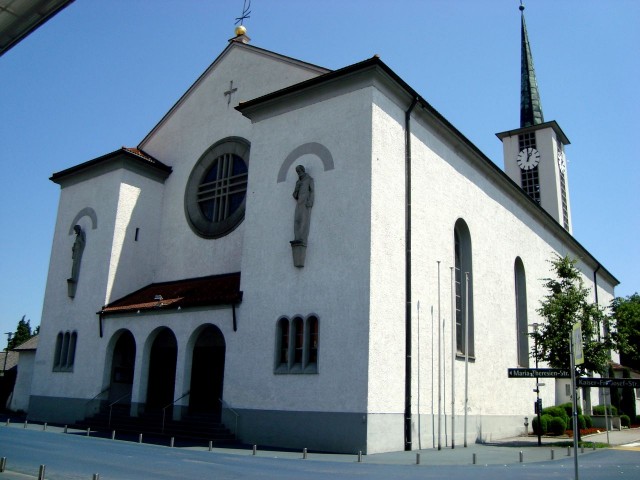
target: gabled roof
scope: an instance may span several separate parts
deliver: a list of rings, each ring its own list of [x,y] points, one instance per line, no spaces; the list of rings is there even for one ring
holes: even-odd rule
[[[38,343],[39,335],[35,335],[29,339],[13,349],[15,351],[25,351],[36,350],[37,348]]]
[[[240,290],[240,272],[150,284],[105,306],[97,313],[103,316],[117,314],[150,311],[175,310],[179,308],[217,306],[215,305],[234,305],[241,302],[243,294]]]
[[[274,52],[238,41],[237,37],[230,40],[227,46],[220,54],[176,102],[171,108],[143,139],[139,144],[137,148],[143,148],[146,143],[153,135],[173,114],[186,100],[191,94],[220,62],[226,56],[235,48],[245,49],[263,56],[270,57],[280,61],[294,65],[300,68],[315,72],[320,75],[330,71],[329,69],[322,67]]]
[[[117,150],[97,158],[53,174],[49,179],[55,183],[60,183],[71,176],[81,173],[87,172],[98,167],[123,166],[128,163],[135,167],[152,172],[164,179],[172,172],[172,168],[147,154],[142,149],[123,147]],[[120,165],[115,165],[117,162],[124,162]]]
[[[8,371],[16,367],[18,363],[19,353],[12,350],[5,352],[7,351],[0,352],[0,371]]]

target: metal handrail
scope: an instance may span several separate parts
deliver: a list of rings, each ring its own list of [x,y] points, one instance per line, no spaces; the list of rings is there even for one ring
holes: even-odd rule
[[[88,405],[102,395],[110,390],[110,385],[106,387],[93,397],[85,402],[84,409],[85,418],[87,415],[87,409]]]
[[[111,427],[112,411],[113,405],[117,404],[119,402],[123,399],[127,397],[131,396],[131,392],[128,393],[122,396],[110,404],[109,405],[109,417],[108,426]]]
[[[226,407],[229,411],[235,415],[235,425],[234,434],[237,438],[238,420],[239,416],[240,416],[227,402],[220,398],[219,399],[220,403],[221,402],[222,407]]]
[[[191,391],[187,391],[187,392],[162,408],[163,415],[162,416],[162,426],[161,433],[164,433],[165,426],[165,422],[166,410],[168,407],[173,406],[176,402],[189,395]]]

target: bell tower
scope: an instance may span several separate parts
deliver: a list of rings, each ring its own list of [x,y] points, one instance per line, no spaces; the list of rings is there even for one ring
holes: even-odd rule
[[[519,7],[521,14],[521,88],[520,111],[520,128],[496,134],[503,143],[504,167],[506,174],[568,231],[572,231],[565,152],[565,148],[570,142],[556,121],[544,121],[542,108],[526,26],[522,3]]]

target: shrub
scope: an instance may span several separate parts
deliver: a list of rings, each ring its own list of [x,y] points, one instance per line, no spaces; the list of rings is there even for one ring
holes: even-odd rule
[[[593,422],[590,416],[588,415],[584,415],[585,425],[586,425],[585,428],[593,428]]]
[[[594,406],[592,410],[594,415],[605,415],[605,406],[603,405],[596,405],[598,406]],[[607,407],[608,415],[618,415],[618,412],[616,407],[612,405],[608,406]]]
[[[548,426],[549,432],[558,435],[564,434],[567,428],[567,423],[563,417],[552,417],[550,421],[548,422]]]
[[[572,402],[568,402],[557,406],[564,409],[567,417],[571,418],[573,412],[572,409],[573,407]],[[579,405],[578,408],[578,413],[580,416],[583,412],[582,413],[582,409]]]
[[[587,424],[585,416],[584,416],[580,414],[578,416],[578,428],[582,430],[587,428]],[[573,427],[573,425],[570,426]]]
[[[621,425],[623,427],[630,427],[631,422],[630,421],[630,417],[627,415],[623,415],[620,415]]]
[[[566,411],[562,406],[554,406],[550,407],[547,407],[542,410],[542,414],[544,414],[549,415],[553,417],[559,417],[564,419],[566,424],[566,420],[568,417]]]
[[[533,431],[536,435],[541,434],[546,434],[548,430],[548,418],[551,418],[547,415],[542,415],[540,418],[540,422],[541,428],[539,432],[538,419],[537,415],[533,418],[532,423],[532,427]]]

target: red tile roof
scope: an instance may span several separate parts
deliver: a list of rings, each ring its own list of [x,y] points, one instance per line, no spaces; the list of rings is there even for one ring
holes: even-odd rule
[[[97,314],[104,315],[159,310],[168,310],[180,308],[238,304],[242,301],[243,292],[240,291],[240,272],[158,283],[151,284],[103,307]]]

